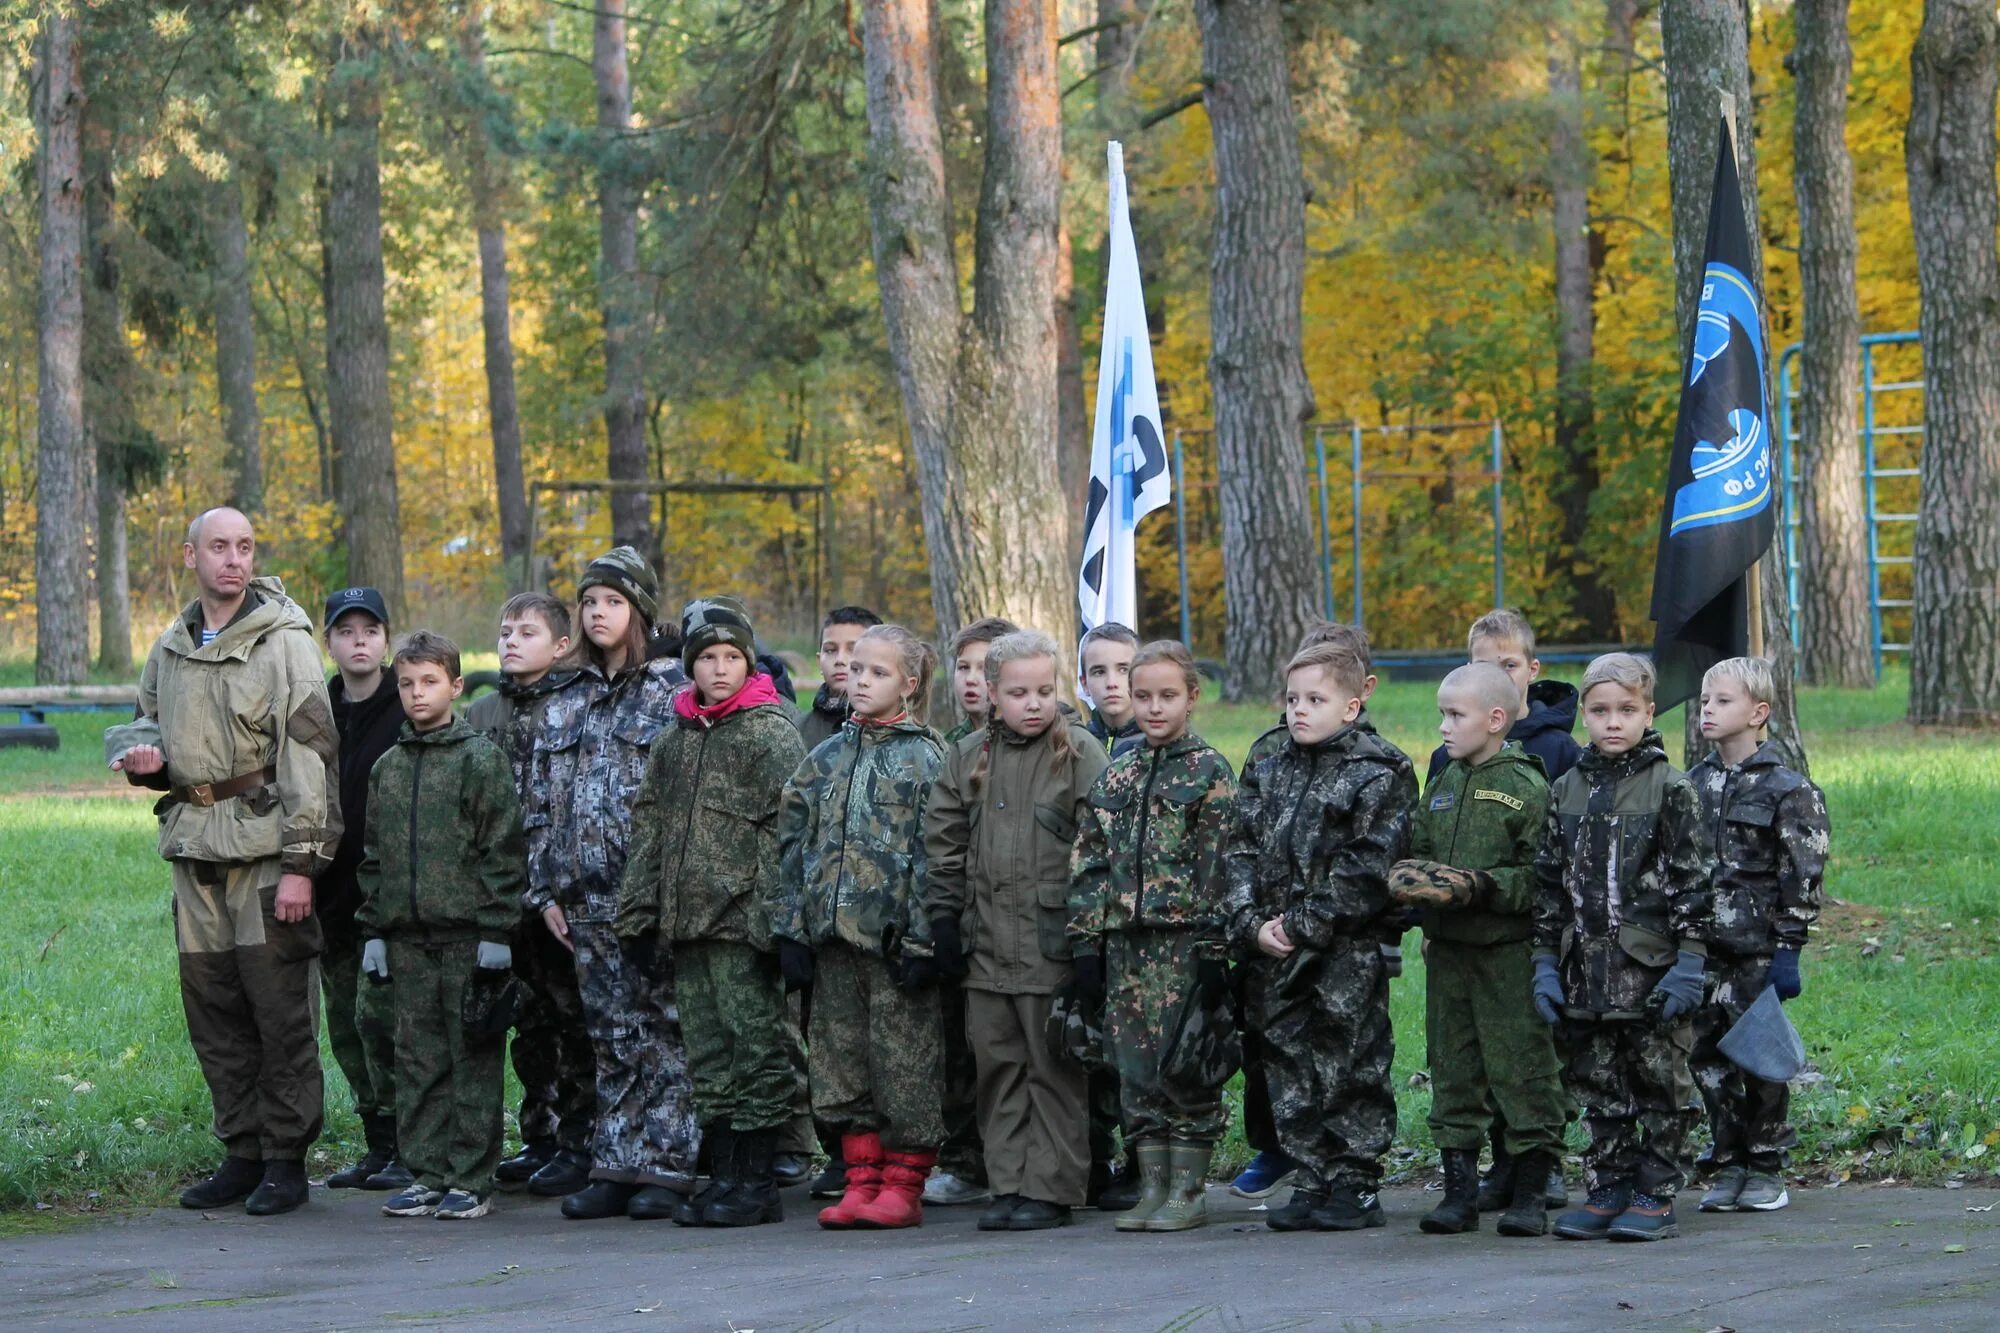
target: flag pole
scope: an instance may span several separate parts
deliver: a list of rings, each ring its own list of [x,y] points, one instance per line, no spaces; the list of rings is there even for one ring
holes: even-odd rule
[[[1747,609],[1747,645],[1751,656],[1765,657],[1765,643],[1761,572],[1764,557],[1760,554],[1750,565],[1745,574]],[[1718,100],[1720,113],[1730,138],[1731,150],[1736,159],[1739,175],[1742,167],[1736,98],[1729,90],[1718,88]]]

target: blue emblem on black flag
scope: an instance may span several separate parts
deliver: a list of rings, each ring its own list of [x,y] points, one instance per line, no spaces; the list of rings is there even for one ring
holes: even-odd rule
[[[1720,131],[1699,305],[1690,340],[1663,505],[1652,605],[1657,634],[1654,658],[1660,674],[1656,703],[1662,711],[1697,694],[1701,673],[1715,661],[1748,653],[1747,571],[1771,546],[1777,518],[1762,304],[1752,260],[1732,134],[1726,121]]]

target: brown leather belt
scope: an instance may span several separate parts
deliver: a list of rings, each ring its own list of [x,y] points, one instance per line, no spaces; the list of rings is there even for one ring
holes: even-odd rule
[[[200,807],[211,807],[224,800],[240,796],[276,781],[277,773],[275,766],[267,766],[259,770],[235,776],[220,782],[172,788],[166,797],[168,803],[181,802]]]

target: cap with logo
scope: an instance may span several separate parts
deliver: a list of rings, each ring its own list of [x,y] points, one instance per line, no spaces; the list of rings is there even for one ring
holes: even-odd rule
[[[388,610],[381,593],[374,587],[350,587],[335,591],[327,599],[323,623],[324,628],[331,629],[342,615],[355,610],[365,611],[386,626],[389,622]]]

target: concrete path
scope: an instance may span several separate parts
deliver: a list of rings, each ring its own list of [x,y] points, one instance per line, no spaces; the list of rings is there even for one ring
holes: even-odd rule
[[[283,1219],[160,1211],[56,1235],[0,1242],[0,1323],[9,1329],[82,1327],[184,1330],[424,1327],[781,1330],[1165,1329],[1183,1333],[1211,1330],[1364,1328],[1679,1329],[1992,1329],[2000,1326],[2000,1213],[1994,1192],[1854,1187],[1794,1192],[1792,1208],[1776,1214],[1685,1215],[1680,1239],[1643,1246],[1500,1239],[1489,1227],[1473,1238],[1427,1238],[1414,1225],[1431,1200],[1415,1189],[1385,1193],[1389,1226],[1353,1236],[1270,1233],[1246,1203],[1212,1189],[1216,1224],[1179,1236],[1118,1236],[1105,1216],[1081,1211],[1069,1229],[1031,1234],[978,1233],[975,1208],[933,1209],[917,1233],[820,1233],[801,1190],[788,1191],[789,1221],[740,1233],[681,1229],[668,1223],[566,1222],[552,1203],[508,1195],[494,1216],[467,1224],[381,1218],[378,1197],[317,1191],[309,1208]]]

